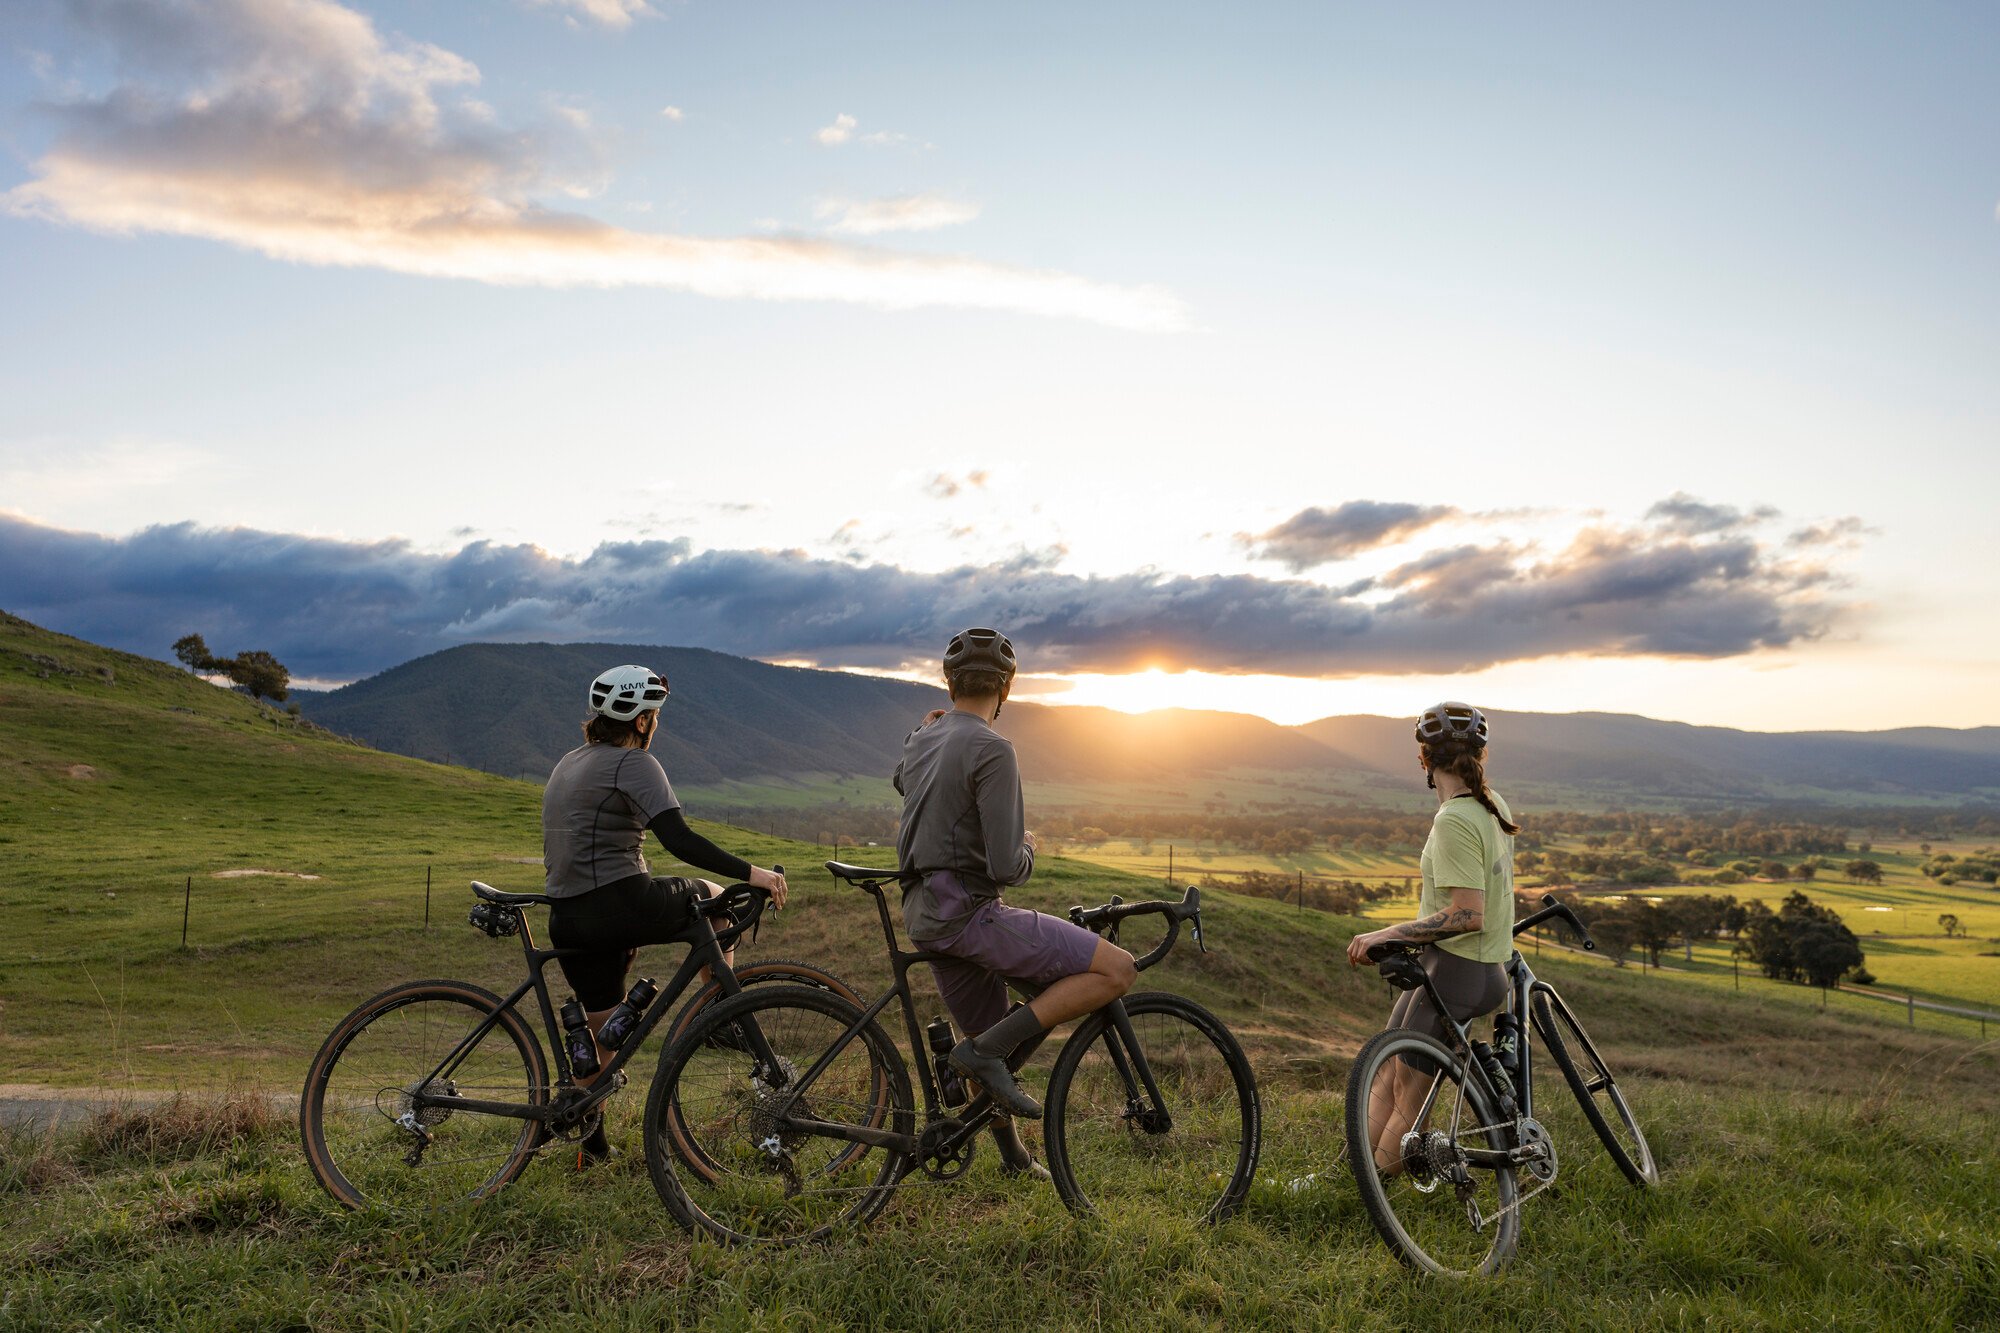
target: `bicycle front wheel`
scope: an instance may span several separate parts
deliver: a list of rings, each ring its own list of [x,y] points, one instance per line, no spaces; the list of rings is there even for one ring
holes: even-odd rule
[[[801,1125],[800,1121],[913,1135],[912,1093],[905,1063],[878,1023],[862,1021],[861,1007],[829,991],[790,985],[761,985],[705,1009],[663,1055],[645,1106],[645,1145],[651,1178],[664,1203],[682,1225],[729,1243],[754,1242],[784,1244],[820,1239],[842,1224],[863,1222],[882,1210],[911,1161],[906,1153]],[[778,1062],[773,1070],[754,1052],[760,1036]],[[825,1058],[827,1063],[796,1096],[793,1088]]]
[[[1404,1263],[1422,1270],[1455,1276],[1498,1272],[1512,1254],[1517,1240],[1519,1197],[1514,1166],[1480,1154],[1505,1152],[1510,1132],[1489,1103],[1481,1083],[1468,1077],[1463,1061],[1434,1037],[1412,1029],[1389,1029],[1366,1042],[1352,1067],[1345,1097],[1348,1157],[1364,1204],[1381,1237]]]
[[[1050,1171],[1062,1201],[1075,1213],[1113,1213],[1146,1206],[1205,1222],[1224,1220],[1239,1206],[1251,1183],[1261,1146],[1261,1110],[1254,1077],[1240,1045],[1219,1020],[1195,1002],[1165,993],[1141,993],[1121,1000],[1125,1024],[1117,1022],[1118,1003],[1087,1017],[1057,1056],[1049,1081],[1043,1133]]]
[[[301,1133],[309,1168],[327,1191],[349,1208],[422,1209],[487,1197],[514,1179],[534,1152],[539,1122],[416,1103],[419,1092],[536,1107],[547,1101],[548,1083],[542,1047],[517,1013],[485,988],[459,981],[424,980],[393,987],[363,1004],[336,1025],[309,1068],[300,1106]],[[497,1020],[475,1040],[468,1040],[482,1022],[498,1010]]]
[[[1619,1085],[1572,1011],[1553,989],[1538,983],[1531,997],[1532,1022],[1611,1160],[1635,1187],[1646,1188],[1658,1182],[1658,1170],[1648,1143]]]

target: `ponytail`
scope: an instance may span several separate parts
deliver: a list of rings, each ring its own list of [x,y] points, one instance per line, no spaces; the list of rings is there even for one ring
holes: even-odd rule
[[[1447,740],[1435,744],[1425,743],[1423,748],[1430,767],[1453,774],[1463,781],[1477,801],[1492,815],[1502,830],[1510,836],[1520,832],[1520,826],[1507,818],[1497,806],[1484,775],[1482,749]]]

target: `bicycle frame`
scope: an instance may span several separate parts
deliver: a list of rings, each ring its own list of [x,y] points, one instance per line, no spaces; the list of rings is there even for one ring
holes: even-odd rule
[[[546,1123],[567,1129],[608,1097],[617,1085],[615,1074],[625,1066],[703,968],[709,968],[725,999],[742,991],[706,912],[697,911],[691,924],[670,943],[685,941],[691,946],[685,959],[642,1016],[635,1032],[604,1064],[595,1083],[589,1089],[578,1089],[571,1071],[566,1045],[544,974],[549,961],[597,950],[538,948],[525,915],[514,909],[520,917],[519,932],[529,975],[449,1052],[411,1094],[412,1111],[436,1107]],[[441,1079],[448,1079],[467,1055],[500,1020],[500,1015],[517,1004],[533,990],[557,1061],[556,1091],[581,1091],[582,1099],[554,1099],[538,1104],[498,1102],[423,1091]],[[763,1047],[760,1057],[773,1067],[777,1063],[760,1033],[753,1040]],[[743,930],[740,926],[730,932],[731,942]]]
[[[1532,1018],[1532,996],[1537,992],[1555,995],[1553,988],[1537,978],[1517,948],[1505,965],[1509,988],[1505,1010],[1514,1014],[1519,1035],[1517,1070],[1513,1071],[1516,1120],[1534,1119],[1534,1078],[1529,1037]],[[1428,973],[1417,967],[1423,990],[1448,1029],[1454,1051],[1463,1057],[1465,1068],[1495,1106],[1502,1104],[1500,1093],[1480,1060],[1474,1057],[1470,1025],[1454,1018]],[[1589,947],[1594,947],[1573,910],[1549,896],[1544,896],[1544,908],[1515,924],[1512,933],[1515,937],[1549,919],[1564,919],[1575,925]],[[1468,1162],[1491,1166],[1516,1163],[1515,1150],[1464,1149]],[[1424,1124],[1434,1107],[1441,1078],[1435,1075],[1412,1124]],[[1414,964],[1413,954],[1404,956]]]
[[[872,1001],[816,1062],[789,1088],[790,1096],[774,1112],[788,1123],[827,1137],[891,1149],[916,1158],[923,1150],[924,1131],[916,1135],[790,1116],[790,1107],[863,1031],[896,1000],[900,999],[911,1051],[915,1055],[925,1103],[924,1128],[953,1119],[959,1124],[933,1146],[932,1153],[947,1158],[1000,1113],[988,1094],[983,1091],[965,1107],[946,1116],[918,1017],[908,973],[916,965],[950,960],[950,955],[932,951],[905,951],[898,947],[894,926],[881,882],[870,880],[857,885],[875,898],[894,976],[892,986]],[[1119,1041],[1107,1044],[1115,1066],[1128,1089],[1141,1085],[1157,1107],[1164,1101],[1120,998],[1104,1007]],[[1046,1041],[1047,1033],[1023,1045],[1009,1062],[1018,1068]]]

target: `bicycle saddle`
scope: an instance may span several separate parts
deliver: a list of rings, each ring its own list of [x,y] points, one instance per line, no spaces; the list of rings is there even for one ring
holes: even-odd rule
[[[837,878],[858,884],[867,881],[882,882],[895,881],[900,877],[900,871],[896,869],[874,869],[833,861],[828,861],[824,863],[826,869]]]
[[[476,896],[488,902],[511,906],[548,905],[555,900],[545,894],[522,894],[502,892],[485,883],[476,880],[471,882],[471,887]]]

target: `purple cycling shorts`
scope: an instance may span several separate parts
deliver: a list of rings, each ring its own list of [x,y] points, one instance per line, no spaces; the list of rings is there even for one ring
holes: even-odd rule
[[[979,903],[957,935],[915,942],[921,950],[951,954],[950,960],[929,964],[945,1003],[964,1036],[976,1036],[1004,1016],[1008,1009],[1007,982],[1014,981],[1035,992],[1067,976],[1088,972],[1099,940],[1095,934],[1059,917],[1009,906],[996,899]],[[968,909],[969,897],[955,874],[936,871],[925,881],[943,917],[954,917]]]

